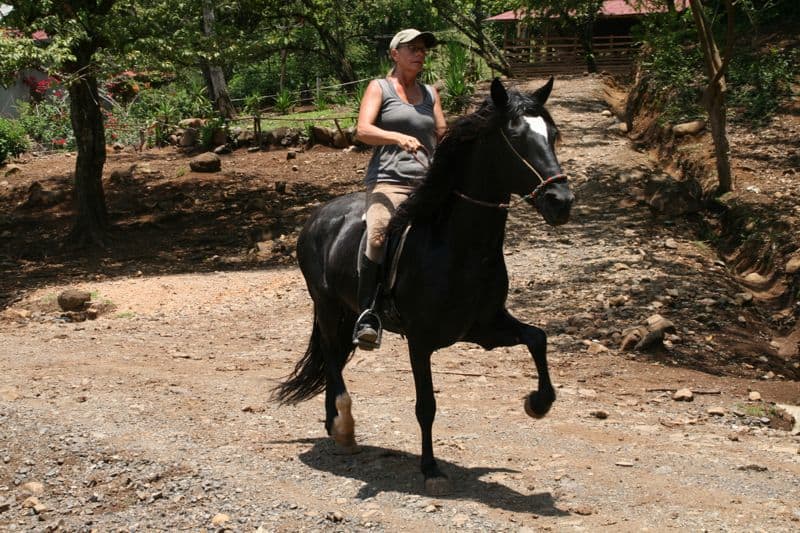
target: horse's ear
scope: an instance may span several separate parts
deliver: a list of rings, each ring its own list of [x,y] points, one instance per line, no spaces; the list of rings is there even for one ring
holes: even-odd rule
[[[551,92],[554,82],[554,78],[551,76],[546,84],[535,91],[532,96],[539,104],[544,105],[548,98]]]
[[[505,88],[499,79],[500,78],[495,77],[492,82],[491,87],[491,97],[494,104],[496,108],[502,110],[506,109],[508,102],[508,94]]]

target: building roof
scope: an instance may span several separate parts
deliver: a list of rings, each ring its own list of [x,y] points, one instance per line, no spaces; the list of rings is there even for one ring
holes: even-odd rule
[[[641,15],[666,11],[666,6],[661,2],[642,2],[642,5],[631,5],[628,0],[605,0],[600,10],[600,16],[610,17],[633,16]],[[525,10],[517,9],[519,10],[510,10],[488,18],[487,21],[513,21],[525,19]],[[679,11],[685,9],[689,0],[675,0],[676,7]]]

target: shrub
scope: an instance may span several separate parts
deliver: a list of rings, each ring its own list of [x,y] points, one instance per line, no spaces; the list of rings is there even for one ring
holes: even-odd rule
[[[24,128],[18,121],[5,119],[0,116],[0,164],[3,164],[9,156],[16,156],[25,151],[28,146],[28,141]]]
[[[36,103],[18,101],[16,106],[19,117],[19,122],[32,140],[47,148],[58,149],[74,149],[75,143],[70,117],[68,96],[63,91],[55,91]]]
[[[732,60],[727,78],[730,87],[729,100],[732,107],[741,108],[741,117],[747,120],[760,123],[766,121],[777,109],[782,98],[791,95],[791,88],[798,61],[798,50],[781,50],[772,48],[764,52],[737,53]]]
[[[295,104],[295,100],[291,92],[287,89],[283,89],[275,96],[274,100],[274,106],[277,111],[282,114],[286,114]]]
[[[466,109],[474,89],[473,85],[469,82],[469,56],[467,48],[463,45],[457,42],[450,42],[447,46],[447,64],[444,81],[445,85],[445,95],[443,99],[443,103],[448,110],[454,113],[459,113]]]

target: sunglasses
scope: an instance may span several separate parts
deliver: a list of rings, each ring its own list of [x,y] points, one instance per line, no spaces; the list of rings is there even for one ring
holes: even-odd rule
[[[409,50],[412,54],[425,53],[427,53],[428,49],[423,45],[419,45],[413,44],[411,45],[403,45],[399,48],[405,48]]]

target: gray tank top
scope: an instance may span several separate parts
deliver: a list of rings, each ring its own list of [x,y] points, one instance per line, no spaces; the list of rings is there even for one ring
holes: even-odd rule
[[[395,145],[376,146],[366,172],[365,183],[386,182],[403,183],[412,180],[421,180],[426,174],[436,144],[435,121],[433,113],[434,99],[432,88],[423,84],[423,101],[416,105],[404,102],[397,94],[392,83],[385,79],[378,79],[382,92],[382,103],[375,125],[382,129],[399,132],[416,137],[425,147],[427,151],[420,150],[412,154]]]

